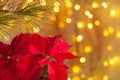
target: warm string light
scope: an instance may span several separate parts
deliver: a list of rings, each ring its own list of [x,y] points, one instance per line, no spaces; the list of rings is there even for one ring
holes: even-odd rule
[[[74,8],[75,10],[79,10],[80,9],[80,5],[79,4],[75,4]]]
[[[101,24],[103,23],[102,20],[98,19],[96,19],[96,14],[92,14],[94,13],[95,13],[95,12],[89,9],[86,9],[84,12],[84,14],[87,18],[86,23],[85,20],[83,23],[81,18],[81,21],[76,22],[76,24],[75,24],[77,29],[79,30],[77,31],[86,29],[87,28],[83,28],[86,27],[90,30],[94,30],[92,29],[96,27],[95,26],[98,28],[104,25]],[[65,25],[68,24],[72,24],[73,19],[71,18],[73,17],[67,17],[70,16],[73,14],[72,9],[73,9],[78,12],[78,11],[82,10],[81,5],[79,4],[73,4],[71,0],[65,0],[65,5],[67,9],[68,9],[66,13],[67,15],[66,19],[63,21],[59,21],[58,25],[60,29],[65,29]],[[107,26],[107,28],[103,29],[103,36],[107,38],[108,37],[111,35],[115,35],[113,34],[114,32],[116,37],[116,38],[120,38],[120,33],[119,31],[117,32],[115,34],[115,31],[114,26]],[[94,80],[94,79],[97,80],[97,76],[87,76],[86,74],[82,73],[79,75],[81,76],[75,76],[77,75],[70,77],[72,76],[68,77],[68,80],[79,80],[81,79]],[[108,60],[103,61],[101,65],[104,67],[106,67],[106,68],[115,64],[119,61],[118,57],[113,57],[115,58],[112,58]],[[102,9],[106,9],[110,7],[109,6],[107,2],[103,2],[99,3],[97,2],[93,2],[91,5],[91,7],[95,9],[97,8],[97,9],[101,7]],[[73,35],[72,38],[75,43],[77,42],[77,44],[78,44],[82,43],[83,40],[83,43],[85,39],[84,38],[84,34],[80,35],[82,34],[77,34],[79,35]],[[84,52],[87,53],[91,53],[93,49],[92,46],[93,45],[80,45],[82,46],[86,46],[83,49]],[[73,64],[72,73],[76,73],[74,74],[81,72],[81,68],[80,66],[75,66],[77,65]],[[80,64],[83,65],[84,65],[84,62],[85,64],[87,60],[86,55],[85,57],[81,57],[79,60]],[[110,15],[111,17],[115,17],[117,13],[116,9],[111,9],[110,11]],[[106,47],[106,51],[112,52],[113,50],[113,45],[107,45]],[[107,80],[110,78],[106,75],[105,74],[102,78],[102,80]],[[75,55],[79,55],[79,51],[78,53],[74,48],[73,53]],[[57,19],[55,18],[54,18],[50,21],[54,21]],[[53,11],[58,12],[60,11],[56,11],[55,10]],[[89,22],[87,22],[88,19]],[[93,22],[90,21],[93,20]]]
[[[96,2],[93,2],[92,5],[93,8],[98,8],[99,6],[100,5]]]
[[[72,69],[73,72],[76,73],[80,72],[80,67],[78,66],[74,66]]]
[[[103,8],[107,8],[108,6],[108,4],[106,2],[102,2],[102,4]]]

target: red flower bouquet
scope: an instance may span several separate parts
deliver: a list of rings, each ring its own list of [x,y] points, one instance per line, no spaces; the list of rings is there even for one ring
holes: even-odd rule
[[[69,52],[68,51],[70,46],[64,41],[59,39],[61,36],[60,35],[53,37],[43,37],[37,34],[21,34],[17,36],[12,40],[11,44],[6,44],[2,42],[0,42],[0,80],[67,80],[67,66],[62,62],[66,59],[72,59],[77,57],[73,55]]]

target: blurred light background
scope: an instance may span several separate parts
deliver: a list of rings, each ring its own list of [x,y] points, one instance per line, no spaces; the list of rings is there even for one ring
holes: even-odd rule
[[[52,30],[50,26],[49,32],[50,30],[51,35],[62,34],[64,39],[72,45],[71,50],[71,52],[75,55],[80,56],[81,58],[68,61],[65,62],[69,67],[68,73],[69,71],[69,76],[68,80],[120,80],[120,74],[119,76],[120,68],[120,1],[116,0],[64,0],[64,3],[62,4],[58,3],[60,2],[55,2],[54,4],[59,6],[53,8],[55,15],[51,16],[50,19],[52,22]]]
[[[80,56],[80,58],[79,59],[75,59],[68,61],[66,60],[65,64],[67,64],[69,68],[68,71],[69,75],[68,80],[120,80],[120,74],[119,76],[120,70],[120,1],[118,0],[63,0],[63,2],[61,3],[57,1],[54,2],[53,13],[50,17],[50,21],[46,27],[43,27],[43,30],[41,34],[45,36],[53,36],[58,34],[62,34],[63,35],[63,39],[67,41],[72,46],[70,51],[75,55]],[[33,31],[35,32],[39,32],[38,28],[34,28]],[[8,42],[8,39],[5,35],[4,40]],[[40,0],[43,1],[43,5],[47,4],[46,3],[45,0]],[[34,0],[27,0],[31,2]]]

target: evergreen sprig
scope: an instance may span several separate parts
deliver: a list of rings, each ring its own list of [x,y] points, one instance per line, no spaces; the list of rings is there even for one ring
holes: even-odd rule
[[[38,2],[35,2],[39,0],[34,0],[33,1],[28,3],[27,1],[29,0],[19,0],[17,3],[17,0],[0,0],[0,29],[5,32],[8,32],[4,30],[6,29],[2,29],[5,28],[7,29],[10,25],[11,26],[13,27],[15,25],[15,21],[17,21],[17,19],[25,24],[29,26],[29,28],[38,27],[42,25],[43,24],[39,22],[42,22],[38,20],[45,20],[44,22],[48,22],[46,21],[46,16],[47,18],[49,14],[52,13],[52,9],[54,5],[52,7],[51,4],[55,3],[53,2],[58,0],[44,0],[46,1],[46,5],[42,5],[41,3],[43,2],[41,2],[42,0]],[[18,26],[22,27],[21,25]]]

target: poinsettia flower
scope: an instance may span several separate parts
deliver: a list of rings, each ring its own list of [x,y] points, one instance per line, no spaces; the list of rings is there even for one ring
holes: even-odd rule
[[[71,53],[69,51],[70,45],[66,42],[62,40],[60,40],[61,36],[62,35],[57,35],[59,36],[51,37],[46,37],[45,40],[47,43],[49,50],[48,55],[52,58],[56,59],[58,61],[64,61],[66,59],[70,59],[77,58],[77,56],[75,56]]]
[[[67,68],[63,63],[64,60],[66,59],[70,59],[77,58],[77,56],[75,56],[71,53],[69,51],[70,45],[68,45],[68,43],[62,40],[60,40],[60,37],[62,36],[59,35],[54,37],[49,37],[45,38],[46,43],[47,41],[48,48],[49,50],[47,52],[48,56],[47,54],[48,59],[46,59],[50,61],[47,61],[48,67],[48,76],[49,80],[67,80],[67,75],[68,77],[67,72]],[[41,62],[42,61],[38,62],[41,63]]]
[[[48,76],[49,80],[67,80],[68,75],[67,74],[67,68],[63,63],[57,62],[52,62],[48,64],[48,73],[49,75]]]
[[[33,55],[32,53],[35,51],[35,54],[37,50],[34,50],[34,46],[33,46],[30,44],[33,44],[29,42],[30,37],[34,38],[34,35],[22,34],[20,35],[19,35],[13,39],[11,44],[10,45],[6,44],[5,44],[1,42],[0,43],[1,47],[0,45],[0,79],[3,80],[20,80],[18,79],[25,80],[35,80],[41,76],[42,76],[43,72],[43,71],[40,65],[37,64],[37,60],[38,60],[40,56]],[[32,47],[32,48],[31,50],[31,45]],[[6,75],[6,77],[3,76]],[[32,50],[33,49],[33,52]]]

